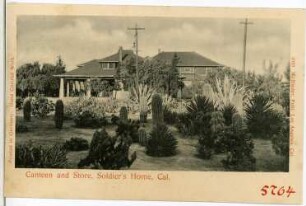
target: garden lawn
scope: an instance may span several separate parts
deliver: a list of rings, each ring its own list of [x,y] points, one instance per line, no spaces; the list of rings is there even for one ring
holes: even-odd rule
[[[170,129],[178,140],[177,155],[170,157],[153,157],[146,155],[145,148],[135,143],[130,148],[130,152],[137,151],[137,158],[130,169],[133,170],[166,170],[171,171],[175,170],[196,171],[224,171],[221,160],[225,158],[225,154],[213,155],[210,160],[204,160],[197,157],[197,151],[196,147],[197,143],[197,138],[185,137],[178,133],[175,127],[170,126]],[[60,130],[55,128],[54,124],[53,115],[43,120],[32,117],[32,122],[24,122],[19,110],[16,117],[18,122],[21,122],[29,128],[29,132],[23,133],[16,133],[16,144],[22,144],[31,141],[35,144],[40,145],[49,145],[57,143],[63,143],[73,137],[80,137],[86,139],[90,142],[94,133],[95,129],[79,128],[75,128],[73,120],[68,120],[64,121],[63,129]],[[270,140],[256,139],[254,141],[254,155],[257,159],[256,164],[257,171],[282,171],[283,158],[280,156],[275,154]],[[67,156],[68,162],[68,168],[76,168],[79,161],[87,156],[88,150],[87,151],[73,152],[69,152]],[[110,135],[114,135],[116,127],[111,125],[106,127],[106,129]]]

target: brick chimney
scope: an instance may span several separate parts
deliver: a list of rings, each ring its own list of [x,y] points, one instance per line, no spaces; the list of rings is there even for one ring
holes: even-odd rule
[[[123,54],[122,53],[122,49],[123,51],[122,46],[119,47],[118,55],[119,57],[118,56],[119,60],[118,59],[119,63],[122,63]]]

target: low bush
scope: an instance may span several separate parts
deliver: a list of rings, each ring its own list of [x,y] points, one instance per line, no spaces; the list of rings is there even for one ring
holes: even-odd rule
[[[50,112],[54,111],[55,106],[53,102],[48,100],[47,98],[42,95],[36,95],[32,98],[31,99],[31,103],[32,115],[38,118],[46,118]]]
[[[16,146],[15,155],[15,167],[18,168],[66,168],[67,162],[67,157],[66,159],[67,152],[63,147],[62,145],[56,144],[52,146],[47,147],[37,146],[33,146],[32,142],[27,144],[19,145]]]
[[[107,121],[105,117],[98,114],[92,111],[88,110],[87,111],[83,111],[78,113],[74,118],[75,126],[79,128],[98,128],[102,126],[107,124]]]
[[[89,111],[89,113],[96,113],[96,115],[103,117],[105,116],[105,105],[97,100],[96,98],[92,97],[79,97],[77,99],[67,103],[66,105],[65,103],[64,114],[65,118],[68,119],[73,119],[81,113],[85,111]]]
[[[65,118],[72,119],[74,120],[76,127],[83,128],[98,128],[108,123],[105,117],[105,108],[102,103],[101,105],[95,98],[91,97],[90,98],[86,97],[81,97],[77,99],[76,100],[69,103],[65,107],[64,114],[65,112]]]
[[[105,129],[101,129],[94,132],[93,138],[90,144],[88,156],[84,159],[79,162],[78,167],[81,168],[88,167],[98,169],[103,169],[116,170],[124,168],[129,168],[135,160],[137,156],[135,151],[129,158],[130,143],[125,137],[119,136],[113,137],[109,136]]]
[[[146,153],[150,156],[163,157],[168,156],[172,156],[176,154],[177,143],[178,143],[176,139],[165,124],[158,124],[153,127],[153,128],[149,136],[146,148]]]
[[[88,150],[89,148],[89,144],[88,140],[78,137],[73,137],[69,140],[68,140],[65,142],[63,147],[68,151],[79,151]]]
[[[24,124],[17,122],[16,123],[16,129],[15,127],[16,133],[24,133],[29,131],[28,127]]]

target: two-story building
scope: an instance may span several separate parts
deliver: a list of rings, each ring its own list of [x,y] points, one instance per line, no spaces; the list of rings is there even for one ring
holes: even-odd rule
[[[176,54],[179,59],[177,66],[179,73],[183,80],[186,86],[191,86],[192,82],[201,77],[205,77],[208,71],[214,69],[223,67],[223,65],[212,60],[201,55],[196,52],[160,52],[155,56],[152,58],[158,61],[161,61],[167,64],[171,64],[175,54]]]

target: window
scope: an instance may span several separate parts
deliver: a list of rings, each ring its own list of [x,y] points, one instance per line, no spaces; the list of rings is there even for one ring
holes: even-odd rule
[[[193,73],[194,73],[194,68],[192,67],[184,67],[182,68],[181,69],[181,73],[190,73],[188,74]]]
[[[116,63],[115,62],[111,62],[110,64],[109,62],[109,67],[110,69],[114,69],[116,67]]]
[[[101,65],[101,67],[103,70],[114,69],[116,68],[116,62],[104,62],[100,63]]]
[[[101,68],[106,69],[108,66],[106,62],[102,62],[101,64]]]

